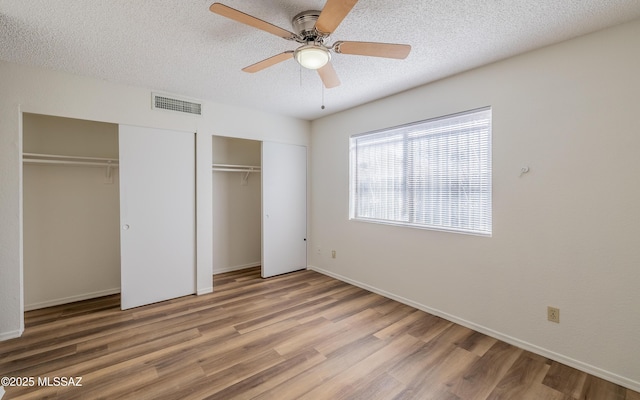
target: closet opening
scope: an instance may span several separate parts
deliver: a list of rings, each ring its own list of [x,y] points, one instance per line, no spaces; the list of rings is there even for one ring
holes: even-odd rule
[[[220,273],[260,266],[261,276],[266,278],[306,268],[306,201],[307,147],[298,145],[218,136],[212,136],[212,201],[213,237],[212,241],[213,271],[214,276]]]
[[[28,113],[23,113],[23,261],[25,311],[120,293],[120,230],[119,173],[118,164],[119,152],[117,124],[99,122]]]
[[[260,266],[262,258],[261,202],[262,198],[261,169],[261,141],[220,136],[212,136],[212,169],[213,263],[213,275],[226,272]]]

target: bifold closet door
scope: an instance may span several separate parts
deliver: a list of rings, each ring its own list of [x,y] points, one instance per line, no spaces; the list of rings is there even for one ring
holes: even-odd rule
[[[268,142],[262,142],[262,151],[262,274],[264,278],[307,268],[306,222],[307,215],[306,204],[306,147],[301,146]]]
[[[127,309],[195,293],[195,134],[190,133],[120,125],[119,130],[120,205],[121,215],[121,309]]]

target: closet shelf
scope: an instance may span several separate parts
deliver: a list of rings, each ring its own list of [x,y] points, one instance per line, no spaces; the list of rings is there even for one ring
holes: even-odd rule
[[[28,153],[23,153],[23,162],[30,164],[46,164],[69,165],[97,166],[100,167],[117,167],[119,159],[115,158],[90,157],[78,156],[55,155],[51,154]]]

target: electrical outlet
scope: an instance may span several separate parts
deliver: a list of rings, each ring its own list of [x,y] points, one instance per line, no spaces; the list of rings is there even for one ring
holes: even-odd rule
[[[552,307],[548,306],[547,311],[548,321],[559,323],[560,321],[560,312],[559,308]]]
[[[336,251],[334,250],[332,250],[331,253],[332,258],[335,259],[336,257]]]

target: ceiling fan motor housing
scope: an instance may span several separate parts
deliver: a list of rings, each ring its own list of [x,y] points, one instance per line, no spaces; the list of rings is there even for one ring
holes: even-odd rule
[[[297,14],[292,20],[293,31],[299,35],[304,42],[322,42],[326,37],[319,36],[315,26],[317,20],[321,12],[317,10],[309,10]]]

